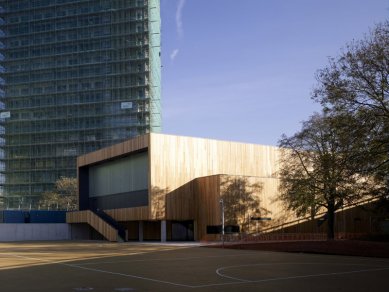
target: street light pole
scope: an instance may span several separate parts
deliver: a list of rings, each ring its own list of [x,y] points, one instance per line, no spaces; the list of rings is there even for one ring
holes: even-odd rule
[[[221,211],[222,227],[222,246],[224,249],[224,236],[225,232],[224,227],[224,203],[223,199],[220,199]]]

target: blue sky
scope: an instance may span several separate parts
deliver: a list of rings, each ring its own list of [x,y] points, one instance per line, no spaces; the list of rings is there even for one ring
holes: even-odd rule
[[[312,90],[316,83],[315,72],[326,65],[329,56],[336,57],[349,40],[362,38],[376,23],[389,19],[389,0],[207,0],[161,0],[162,34],[162,85],[163,133],[272,145],[276,145],[282,134],[291,135],[300,129],[301,123],[321,107],[310,100]]]

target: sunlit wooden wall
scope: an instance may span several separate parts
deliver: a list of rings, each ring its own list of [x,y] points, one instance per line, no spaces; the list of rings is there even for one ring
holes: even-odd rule
[[[158,134],[150,134],[150,141],[149,153],[150,161],[150,197],[151,201],[150,210],[152,219],[161,219],[165,218],[164,209],[165,199],[163,194],[167,194],[197,178],[219,174],[253,176],[266,178],[275,177],[279,152],[277,147],[259,145],[225,141]]]
[[[218,175],[197,178],[170,192],[166,196],[166,220],[194,220],[196,227],[196,239],[201,240],[213,240],[217,237],[206,234],[206,229],[208,225],[221,225],[221,208],[220,199],[224,199],[225,215],[225,224],[239,225],[242,231],[249,233],[264,228],[268,228],[279,224],[288,220],[294,219],[294,217],[286,217],[282,206],[277,200],[278,179],[274,178],[266,178],[243,176]],[[229,194],[227,189],[233,182],[245,182],[244,187],[235,190]],[[265,217],[272,219],[269,221],[257,222],[251,220],[251,217]],[[230,208],[245,208],[244,212],[237,212]],[[240,195],[246,193],[251,200],[251,205],[246,196]],[[236,198],[231,202],[228,197],[232,195]],[[236,207],[238,201],[240,206]]]

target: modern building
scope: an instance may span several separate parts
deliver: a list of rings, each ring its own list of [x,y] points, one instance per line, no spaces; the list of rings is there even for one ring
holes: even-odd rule
[[[1,188],[4,198],[4,208],[36,208],[40,195],[52,188],[54,182],[61,176],[76,177],[76,157],[148,132],[159,132],[161,127],[160,92],[160,0],[0,0],[0,154]]]
[[[90,232],[86,226],[91,226],[108,240],[116,241],[122,229],[122,236],[130,240],[212,240],[220,235],[212,234],[221,223],[221,199],[224,206],[225,224],[247,233],[272,224],[279,224],[286,214],[279,202],[275,202],[279,182],[276,176],[279,151],[277,147],[151,133],[78,157],[78,171],[80,211],[68,212],[67,221],[75,228],[84,226],[86,233]],[[271,221],[262,222],[251,220],[253,218],[271,218]]]
[[[277,175],[281,150],[276,147],[215,140],[150,133],[123,142],[79,157],[77,161],[79,190],[80,211],[67,212],[67,221],[71,226],[73,239],[104,238],[111,241],[122,240],[151,240],[166,241],[189,240],[220,240],[221,227],[224,216],[225,230],[232,232],[224,236],[229,240],[243,238],[251,240],[308,239],[326,239],[325,209],[314,217],[296,217],[278,198],[279,179]],[[345,206],[335,214],[335,230],[337,238],[356,238],[371,234],[380,235],[389,233],[388,214],[387,203],[375,200],[368,200]]]

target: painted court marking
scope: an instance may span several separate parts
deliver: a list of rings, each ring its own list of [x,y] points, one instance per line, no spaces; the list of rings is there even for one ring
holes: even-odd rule
[[[171,258],[158,258],[150,259],[130,260],[126,261],[126,260],[111,261],[99,262],[89,262],[77,264],[79,266],[93,265],[108,264],[124,263],[143,262],[164,261],[177,261],[194,260],[199,259],[201,260],[207,258],[218,258],[235,257],[250,256],[256,253],[245,253],[243,254],[228,255],[212,256],[192,257]]]
[[[354,264],[320,263],[303,263],[295,262],[255,264],[218,267],[215,271],[218,276],[224,279],[233,280],[232,282],[217,283],[201,285],[189,285],[172,282],[134,275],[86,267],[75,264],[69,264],[57,261],[42,259],[15,254],[10,255],[14,257],[38,261],[47,263],[60,265],[77,269],[125,277],[158,283],[188,288],[203,288],[207,287],[231,285],[277,281],[309,278],[316,277],[336,276],[341,275],[389,270],[389,267],[375,266],[363,264]],[[305,265],[319,265],[321,264],[343,266],[370,266],[376,268],[371,268],[348,271],[312,274],[269,278],[254,280],[250,280],[229,276],[222,272],[230,269],[246,267],[283,265],[288,265],[286,264]],[[116,290],[118,289],[133,289],[131,288],[117,288],[115,291],[131,291],[133,290]],[[89,287],[74,288],[77,289],[94,289]],[[215,257],[222,257],[220,256],[209,256],[209,258]],[[86,290],[75,290],[78,291],[88,291]],[[199,257],[193,257],[196,259],[201,258]],[[241,256],[239,255],[230,255],[233,256]],[[200,257],[203,258],[208,258],[206,257]]]
[[[287,265],[293,264],[298,265],[320,265],[323,263],[272,263],[268,264],[261,264],[241,265],[221,267],[216,270],[216,274],[221,277],[237,281],[240,282],[231,283],[213,284],[197,286],[195,287],[206,287],[228,285],[240,283],[242,284],[245,283],[257,283],[275,281],[299,279],[316,277],[344,275],[351,274],[369,272],[375,272],[389,270],[389,267],[379,267],[375,268],[358,270],[341,272],[327,273],[312,274],[297,276],[279,277],[269,278],[257,280],[250,280],[233,277],[224,274],[220,271],[228,270],[229,269],[247,267],[262,266]],[[327,265],[348,266],[362,266],[359,264],[335,264],[327,263]]]
[[[151,278],[143,277],[134,275],[115,272],[114,272],[98,269],[89,268],[80,266],[73,264],[68,264],[56,261],[53,261],[35,258],[18,255],[13,255],[16,257],[28,259],[33,260],[54,264],[85,270],[101,273],[109,274],[138,279],[143,280],[160,283],[165,284],[167,284],[189,288],[193,288],[193,286],[182,284],[166,281],[159,280]]]

